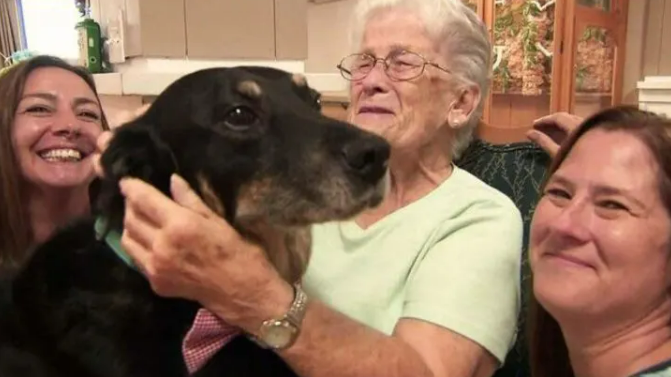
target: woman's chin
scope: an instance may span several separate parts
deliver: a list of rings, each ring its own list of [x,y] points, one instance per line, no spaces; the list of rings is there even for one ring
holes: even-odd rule
[[[540,279],[534,279],[534,295],[537,301],[549,312],[556,316],[571,315],[585,311],[589,311],[593,307],[594,296],[589,292],[593,292],[591,287],[583,286],[576,282],[569,284],[560,284],[545,282]]]
[[[395,117],[391,114],[356,114],[352,119],[352,123],[365,130],[378,134],[380,134],[382,131],[391,127],[395,124]]]
[[[26,175],[26,180],[35,186],[43,188],[60,189],[74,189],[86,187],[90,184],[94,177],[94,172],[90,165],[82,165],[78,166],[53,166],[51,169],[39,171],[41,170],[34,171],[30,174]]]

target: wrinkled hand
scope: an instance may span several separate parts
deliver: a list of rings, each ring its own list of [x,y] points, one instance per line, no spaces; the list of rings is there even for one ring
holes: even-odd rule
[[[527,137],[546,151],[553,158],[557,153],[562,142],[566,140],[570,134],[581,124],[584,119],[578,116],[564,112],[559,112],[534,120],[533,129],[527,133]]]
[[[260,248],[246,241],[226,222],[209,209],[183,179],[173,174],[171,181],[173,201],[151,186],[137,179],[126,179],[121,182],[121,189],[126,199],[126,210],[121,244],[146,277],[157,294],[168,297],[179,297],[197,301],[231,324],[239,326],[251,332],[256,331],[264,320],[285,313],[293,298],[293,289],[288,283],[284,282],[266,258]]]

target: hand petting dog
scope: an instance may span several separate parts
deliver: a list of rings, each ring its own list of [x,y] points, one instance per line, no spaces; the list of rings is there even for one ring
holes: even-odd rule
[[[150,185],[138,179],[123,179],[119,186],[126,199],[124,230],[121,240],[122,245],[137,266],[144,274],[157,294],[167,297],[179,297],[196,301],[230,324],[238,326],[254,335],[265,319],[279,316],[289,308],[294,295],[292,287],[278,275],[259,247],[246,241],[223,219],[210,210],[200,198],[180,176],[173,175],[171,179],[172,200]],[[98,138],[98,151],[93,160],[96,173],[102,174],[99,158],[112,137],[111,132],[106,132]]]
[[[238,326],[255,334],[263,321],[281,315],[288,310],[293,299],[293,288],[281,278],[269,262],[260,248],[247,242],[224,220],[211,211],[183,179],[173,174],[171,181],[172,201],[146,182],[130,178],[121,182],[121,189],[126,199],[126,214],[122,239],[123,246],[142,270],[156,293],[163,296],[187,298],[197,301],[230,324]]]

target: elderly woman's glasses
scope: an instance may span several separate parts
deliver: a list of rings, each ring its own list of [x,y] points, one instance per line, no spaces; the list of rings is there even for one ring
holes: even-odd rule
[[[424,71],[426,65],[430,65],[450,74],[450,71],[434,63],[428,61],[420,55],[412,52],[404,51],[391,54],[385,58],[377,58],[369,54],[361,53],[353,54],[343,58],[337,66],[344,78],[351,81],[356,81],[364,79],[374,68],[379,60],[383,63],[386,74],[391,78],[400,81],[410,80],[420,76]]]

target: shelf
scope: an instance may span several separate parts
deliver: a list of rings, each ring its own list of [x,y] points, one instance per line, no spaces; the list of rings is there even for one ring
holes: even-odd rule
[[[265,66],[305,75],[310,86],[316,90],[323,92],[341,93],[347,90],[348,82],[336,73],[313,73],[305,72],[305,61],[297,60],[208,60],[184,59],[130,58],[125,63],[114,65],[115,73],[93,74],[99,94],[120,96],[131,95],[148,96],[160,94],[167,86],[183,76],[197,70],[214,67],[253,66]]]
[[[575,92],[574,95],[575,98],[605,98],[612,97],[612,93],[608,92]]]
[[[524,94],[520,92],[513,91],[507,92],[495,91],[491,93],[494,95],[506,95],[513,96],[534,97],[546,97],[550,96],[550,93],[544,92],[543,92],[539,94]]]

